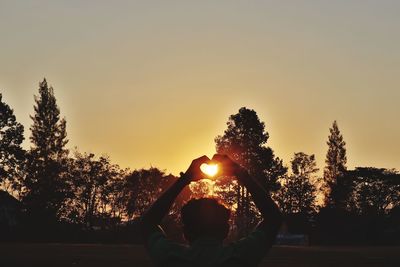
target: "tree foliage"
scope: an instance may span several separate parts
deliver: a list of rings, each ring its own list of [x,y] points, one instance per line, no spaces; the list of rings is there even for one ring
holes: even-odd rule
[[[327,206],[336,206],[338,203],[334,192],[340,191],[341,189],[336,187],[341,186],[337,182],[338,177],[342,176],[347,169],[346,165],[347,161],[346,150],[345,146],[346,144],[341,133],[339,129],[336,121],[334,121],[327,141],[328,149],[325,162],[326,164],[324,171],[324,181],[326,185],[326,192],[325,201]]]
[[[147,210],[154,201],[159,197],[161,193],[173,183],[177,179],[172,175],[167,175],[162,171],[156,168],[152,167],[148,169],[142,169],[133,171],[127,178],[127,189],[129,190],[128,195],[127,211],[129,218],[135,218],[140,216],[143,212]]]
[[[258,116],[254,110],[242,107],[238,113],[230,116],[227,124],[227,128],[222,136],[217,136],[215,140],[217,152],[228,155],[244,167],[264,185],[266,189],[276,191],[279,187],[278,178],[282,175],[286,173],[286,168],[283,167],[282,160],[275,156],[271,148],[266,146],[269,136],[268,132],[265,131],[265,124],[259,120]]]
[[[67,162],[68,150],[64,147],[67,143],[66,122],[65,118],[60,118],[60,111],[57,104],[53,88],[48,86],[45,78],[39,85],[39,95],[34,97],[35,101],[34,114],[31,118],[34,122],[30,128],[31,132],[30,140],[32,145],[28,155],[26,174],[24,184],[26,191],[24,198],[25,202],[32,211],[42,218],[53,219],[59,217],[59,212],[69,192],[69,188],[66,186],[67,168]]]
[[[0,92],[0,186],[7,190],[11,194],[21,191],[21,170],[23,165],[24,155],[24,151],[21,146],[24,139],[23,134],[24,126],[17,122],[13,110],[6,103],[2,101],[2,95]]]
[[[291,164],[292,174],[287,176],[282,179],[282,185],[281,189],[275,197],[278,201],[280,207],[285,214],[300,213],[306,215],[312,214],[316,209],[316,202],[317,186],[316,188],[317,179],[316,174],[319,170],[316,166],[315,155],[308,155],[302,152],[299,152],[294,154]]]
[[[346,181],[346,185],[348,189],[346,195],[343,195],[343,202],[347,203],[347,209],[358,214],[383,215],[387,213],[392,208],[400,205],[400,175],[397,171],[383,168],[363,167],[357,167],[355,170],[347,171],[342,179]]]
[[[205,179],[190,183],[189,187],[191,192],[191,198],[197,198],[195,199],[206,197],[210,197],[212,189],[210,188],[213,188],[215,184],[215,182]]]
[[[271,148],[266,146],[269,136],[268,132],[265,131],[265,124],[259,120],[258,116],[254,110],[242,107],[237,114],[231,115],[227,123],[227,128],[222,135],[215,138],[217,152],[221,154],[225,154],[229,156],[249,171],[250,174],[258,179],[260,183],[269,191],[275,191],[279,189],[278,179],[286,173],[286,169],[283,165],[282,160],[275,156]],[[232,185],[236,195],[235,201],[237,205],[236,215],[237,217],[236,223],[239,231],[244,230],[244,233],[248,232],[257,217],[252,211],[255,211],[254,206],[250,198],[250,195],[244,187],[236,183]],[[233,194],[227,191],[222,191],[222,198]],[[227,183],[233,182],[228,179]],[[223,178],[219,184],[223,183]]]
[[[112,164],[107,156],[102,156],[97,159],[93,153],[88,154],[76,152],[74,159],[71,159],[69,166],[70,184],[73,194],[68,200],[68,204],[63,211],[63,217],[68,221],[81,224],[90,229],[94,226],[105,225],[107,219],[113,217],[116,219],[121,220],[124,215],[124,179],[125,170],[121,170],[118,165]]]

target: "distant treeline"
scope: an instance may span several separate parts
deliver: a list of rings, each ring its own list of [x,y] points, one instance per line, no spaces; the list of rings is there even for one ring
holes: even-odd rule
[[[39,83],[39,93],[34,98],[34,112],[30,129],[30,149],[24,150],[21,146],[24,139],[24,127],[17,121],[13,111],[0,97],[0,187],[0,236],[0,240],[17,241],[113,242],[139,242],[137,222],[141,215],[156,199],[160,194],[178,178],[155,167],[137,170],[123,169],[109,160],[108,156],[81,152],[77,149],[70,151],[65,147],[68,142],[66,120],[61,117],[53,89],[45,79]],[[287,166],[268,145],[269,134],[254,110],[243,107],[237,113],[230,116],[223,134],[215,138],[216,152],[228,155],[248,170],[271,194],[282,210],[286,219],[282,232],[308,235],[312,244],[400,244],[400,175],[397,170],[371,167],[358,167],[353,170],[347,170],[346,144],[335,120],[330,130],[323,176],[319,178],[315,155],[297,151]],[[179,209],[188,199],[211,194],[233,209],[231,238],[247,234],[261,219],[248,191],[231,177],[220,177],[212,186],[207,180],[193,183],[181,193],[164,225],[174,239],[182,239],[179,227]]]

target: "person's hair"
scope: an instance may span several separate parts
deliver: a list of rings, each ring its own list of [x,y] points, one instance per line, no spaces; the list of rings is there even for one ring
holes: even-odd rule
[[[222,241],[227,237],[229,230],[229,220],[231,211],[216,199],[212,198],[200,198],[198,199],[191,199],[181,208],[181,217],[185,238],[191,243],[201,237],[211,237]]]

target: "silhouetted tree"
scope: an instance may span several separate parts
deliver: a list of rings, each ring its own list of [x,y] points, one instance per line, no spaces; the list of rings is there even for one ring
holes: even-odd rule
[[[308,216],[316,210],[316,195],[317,189],[315,184],[317,181],[316,173],[319,170],[316,166],[315,155],[308,155],[302,152],[299,152],[294,154],[291,164],[292,174],[283,178],[282,181],[282,186],[276,198],[277,199],[282,210],[286,214],[298,213]]]
[[[11,194],[16,195],[13,193],[21,191],[21,171],[24,158],[24,151],[21,147],[21,144],[24,139],[23,134],[24,128],[21,124],[17,122],[13,110],[4,102],[2,102],[2,95],[0,92],[0,186]]]
[[[339,129],[336,121],[334,121],[327,141],[328,146],[328,150],[325,161],[326,165],[324,172],[324,181],[326,185],[326,193],[325,198],[326,206],[334,207],[341,206],[338,194],[342,190],[341,185],[337,183],[338,177],[342,176],[346,170],[346,165],[347,161],[345,143]]]
[[[115,164],[110,165],[115,167],[112,168],[112,174],[109,181],[109,185],[106,188],[104,196],[106,196],[106,202],[109,207],[107,210],[109,212],[110,216],[114,218],[114,221],[119,222],[123,220],[127,219],[128,214],[127,213],[127,204],[129,200],[129,193],[128,195],[129,190],[126,189],[127,183],[126,179],[131,170],[127,169],[122,169]]]
[[[47,219],[51,221],[60,216],[59,212],[69,192],[69,188],[66,186],[67,164],[68,151],[65,147],[68,141],[66,137],[66,120],[60,117],[60,111],[56,102],[53,88],[48,86],[45,78],[39,85],[39,95],[34,97],[35,101],[34,114],[31,118],[34,122],[30,128],[31,134],[30,138],[32,145],[28,155],[26,175],[24,181],[24,185],[26,189],[26,193],[24,197],[24,201],[32,212],[39,218],[43,220]]]
[[[189,187],[190,187],[191,195],[192,198],[200,198],[209,196],[211,190],[210,189],[212,186],[212,182],[209,181],[205,179],[204,180],[200,180],[195,182],[192,182]]]
[[[152,167],[148,169],[142,169],[133,171],[127,178],[127,182],[126,189],[128,190],[128,194],[127,213],[129,218],[133,219],[141,216],[160,195],[166,188],[170,186],[173,182],[177,178],[172,175],[167,175],[162,171],[156,168]]]
[[[339,208],[326,207],[321,209],[315,219],[317,230],[321,236],[320,242],[328,243],[343,244],[351,242],[361,242],[365,244],[377,244],[391,240],[397,240],[399,220],[394,217],[392,211],[396,206],[400,204],[400,175],[397,171],[370,167],[365,168],[358,167],[354,170],[348,170],[338,177],[337,182],[340,186],[340,190],[335,192],[337,199],[341,199]]]
[[[377,215],[383,215],[388,212],[392,208],[400,204],[400,174],[396,171],[382,168],[364,167],[357,167],[355,170],[347,171],[343,178],[352,182],[351,187],[353,190],[347,196],[347,208],[360,214]]]
[[[110,220],[111,217],[120,220],[124,215],[121,209],[120,197],[123,192],[123,178],[124,174],[120,169],[118,165],[112,164],[107,156],[102,156],[97,159],[94,154],[80,153],[75,151],[75,158],[70,160],[70,168],[69,172],[70,178],[70,183],[73,193],[72,197],[68,199],[67,204],[63,210],[63,218],[71,222],[82,224],[90,230],[94,226],[104,226],[106,220]]]
[[[227,128],[222,136],[217,136],[215,139],[217,153],[226,154],[248,170],[269,191],[275,191],[279,189],[278,178],[286,173],[286,169],[283,165],[281,159],[277,158],[271,148],[266,146],[269,136],[265,129],[265,124],[260,121],[255,111],[242,107],[237,114],[231,115],[227,123]],[[258,216],[251,211],[255,211],[249,194],[244,187],[232,182],[233,189],[236,193],[236,202],[237,206],[236,215],[236,224],[239,231],[245,233],[249,231],[252,226],[257,221],[253,220]],[[228,191],[222,194],[230,194]],[[220,184],[225,180],[220,180]]]

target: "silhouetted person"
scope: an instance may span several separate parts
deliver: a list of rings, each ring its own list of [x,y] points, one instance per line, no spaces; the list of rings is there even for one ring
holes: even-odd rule
[[[186,172],[165,192],[161,196],[144,215],[141,222],[146,247],[156,266],[167,266],[171,267],[180,266],[244,266],[249,267],[258,265],[272,246],[282,221],[281,213],[266,191],[249,175],[247,171],[234,162],[228,156],[217,154],[213,156],[212,162],[218,162],[220,169],[220,175],[237,177],[239,183],[245,186],[252,196],[254,201],[264,220],[248,236],[225,246],[221,244],[227,236],[229,231],[229,224],[230,210],[214,199],[207,198],[195,199],[190,200],[181,210],[181,217],[183,224],[184,235],[190,244],[190,246],[181,245],[168,240],[159,225],[163,217],[167,214],[175,199],[184,187],[195,181],[202,179],[207,177],[200,170],[201,164],[210,162],[209,158],[204,156],[194,160]]]

